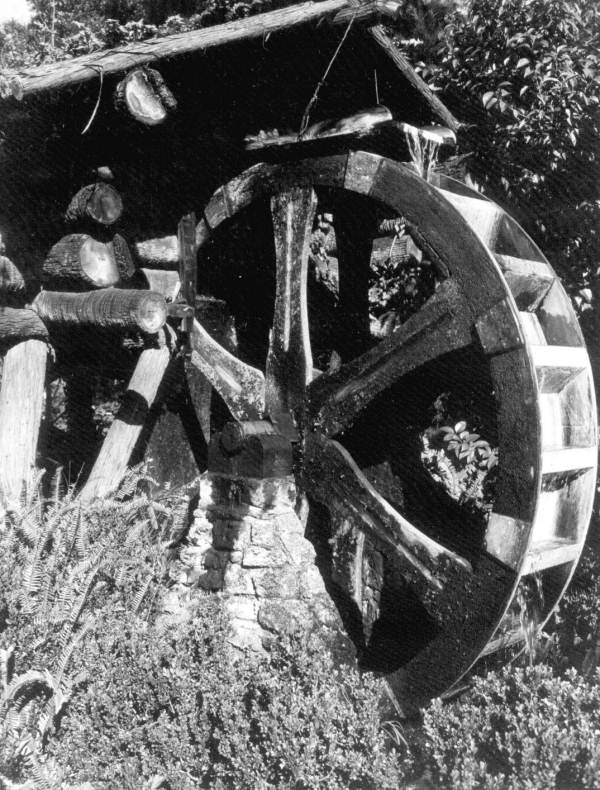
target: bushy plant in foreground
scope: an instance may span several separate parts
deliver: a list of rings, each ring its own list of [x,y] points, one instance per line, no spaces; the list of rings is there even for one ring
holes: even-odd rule
[[[582,790],[600,787],[600,679],[586,680],[574,670],[569,670],[564,677],[556,677],[547,665],[522,668],[509,666],[499,673],[490,673],[484,678],[475,678],[472,692],[451,704],[445,705],[439,700],[434,701],[424,714],[424,729],[436,787],[447,788],[509,790],[539,790],[544,787],[562,790]]]
[[[116,498],[84,508],[69,496],[49,502],[35,497],[18,513],[10,513],[0,534],[0,642],[3,691],[0,701],[0,787],[26,782],[28,788],[65,790],[89,781],[94,788],[138,788],[163,777],[177,790],[202,787],[321,788],[396,788],[401,778],[401,762],[388,737],[398,731],[381,725],[379,706],[382,686],[372,678],[363,679],[354,668],[338,669],[326,647],[316,635],[302,643],[276,645],[262,661],[241,657],[234,663],[217,600],[203,596],[190,620],[169,625],[162,613],[166,552],[178,519],[178,503],[154,502],[134,489],[139,481],[134,478]]]
[[[202,787],[319,788],[397,788],[401,775],[399,757],[390,746],[379,717],[380,684],[373,679],[362,679],[353,668],[337,669],[321,640],[275,646],[272,653],[261,661],[241,657],[233,663],[226,641],[226,628],[215,601],[205,597],[190,623],[160,630],[133,618],[108,621],[89,638],[77,659],[81,666],[80,685],[50,749],[71,781],[93,781],[95,787],[138,788],[141,779],[163,774],[177,790]]]

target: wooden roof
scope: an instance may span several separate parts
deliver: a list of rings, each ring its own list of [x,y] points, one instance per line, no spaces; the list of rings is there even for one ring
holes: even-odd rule
[[[397,48],[381,23],[381,19],[396,19],[401,5],[393,0],[370,0],[357,4],[356,0],[318,0],[304,3],[211,27],[133,43],[109,50],[103,50],[64,61],[21,70],[7,75],[14,87],[14,94],[20,98],[49,91],[59,90],[111,74],[117,74],[135,67],[186,54],[205,51],[220,46],[267,37],[277,32],[326,19],[332,25],[347,25],[351,20],[360,24],[365,33],[382,49],[398,71],[422,96],[438,119],[455,132],[460,126],[459,122],[415,71],[409,62]]]

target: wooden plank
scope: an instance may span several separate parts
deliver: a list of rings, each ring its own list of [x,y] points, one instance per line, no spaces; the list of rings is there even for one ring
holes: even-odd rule
[[[181,295],[190,307],[194,305],[197,289],[197,259],[196,236],[196,220],[194,212],[181,217],[178,227],[179,269],[179,277],[181,284]],[[190,331],[191,325],[186,325],[186,330]]]
[[[594,446],[590,447],[583,447],[567,448],[556,450],[545,450],[542,454],[541,465],[543,475],[563,472],[584,470],[594,468],[597,463],[597,448]]]
[[[177,297],[181,288],[181,281],[178,271],[142,268],[141,270],[145,277],[148,284],[149,289],[162,295],[167,302],[173,302]]]
[[[179,264],[179,248],[177,236],[173,235],[164,237],[148,239],[136,242],[133,244],[134,257],[140,266],[154,268],[174,270],[177,271]]]
[[[541,435],[536,404],[537,398],[537,385],[534,379],[530,362],[524,348],[490,357],[490,367],[497,406],[498,444],[499,461],[494,510],[503,515],[527,523],[532,523],[540,485],[539,460],[541,452]],[[524,550],[524,543],[518,547],[517,552]]]
[[[520,348],[524,345],[524,338],[519,325],[514,319],[514,309],[509,298],[505,298],[493,305],[476,319],[475,328],[484,352],[490,356],[505,353],[512,350]]]
[[[421,309],[376,346],[359,357],[343,365],[335,372],[321,375],[310,384],[308,393],[309,411],[327,435],[335,435],[353,423],[363,409],[378,395],[402,377],[444,354],[472,345],[472,333],[462,292],[454,280],[446,280]]]
[[[541,345],[546,344],[546,339],[541,325],[536,315],[532,313],[524,311],[519,311],[519,322],[525,339],[528,345]]]
[[[279,413],[297,408],[303,401],[305,389],[312,376],[312,355],[310,345],[307,299],[307,278],[310,239],[317,205],[317,198],[314,190],[301,188],[280,191],[270,199],[275,245],[276,267],[276,292],[273,325],[271,332],[266,367],[265,406],[268,412]]]
[[[537,315],[548,344],[553,345],[576,347],[585,345],[582,333],[571,305],[570,300],[559,281],[555,280],[537,311]]]
[[[347,164],[343,181],[343,185],[346,190],[353,191],[365,195],[369,194],[377,174],[382,161],[381,157],[377,155],[360,151],[351,151],[348,156]]]
[[[589,360],[586,349],[582,347],[556,346],[546,345],[534,345],[529,348],[536,371],[539,386],[542,393],[558,393],[571,381],[584,371],[589,369]]]
[[[144,349],[140,355],[118,414],[110,427],[99,454],[88,479],[79,495],[83,502],[106,496],[117,488],[124,476],[132,453],[143,429],[150,409],[154,403],[162,380],[172,355],[174,347],[167,343],[163,335],[160,340],[160,345]]]
[[[195,318],[190,336],[191,354],[190,361],[202,373],[223,399],[234,417],[240,420],[261,419],[264,413],[265,395],[265,380],[262,372],[244,363],[220,345]]]
[[[537,309],[547,294],[555,279],[554,275],[547,263],[540,261],[533,261],[506,255],[494,254],[503,272],[509,286],[512,295],[520,310],[533,312]]]
[[[43,340],[29,339],[12,347],[5,355],[0,390],[0,494],[4,506],[17,506],[24,489],[29,489],[34,477],[37,446],[43,408],[48,346]]]
[[[497,513],[492,511],[489,518],[485,535],[485,548],[488,553],[504,564],[516,571],[522,559],[522,549],[526,545],[527,539],[532,527],[531,523]]]
[[[551,540],[530,545],[520,572],[524,575],[533,573],[537,573],[548,568],[568,563],[577,561],[582,549],[582,544],[558,540]]]
[[[416,584],[429,592],[432,596],[443,589],[443,584],[438,575],[445,574],[444,564],[450,566],[458,575],[471,576],[472,568],[468,561],[430,538],[415,527],[398,513],[374,488],[342,445],[313,432],[306,440],[303,473],[305,486],[312,496],[332,511],[346,512],[359,531],[363,531],[376,541],[382,541],[402,564],[404,571]]]
[[[486,245],[494,252],[505,213],[500,207],[490,201],[479,199],[440,190],[443,195],[459,212]]]

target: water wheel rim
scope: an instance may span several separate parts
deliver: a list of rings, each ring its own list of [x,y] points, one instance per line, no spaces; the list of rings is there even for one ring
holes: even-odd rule
[[[466,296],[471,324],[492,368],[492,378],[497,389],[502,391],[499,407],[507,413],[499,420],[500,462],[505,478],[495,503],[492,521],[501,534],[500,542],[490,544],[485,566],[475,570],[476,583],[468,594],[473,613],[479,603],[486,616],[451,634],[442,631],[417,657],[389,677],[400,698],[421,701],[443,690],[470,668],[490,642],[516,594],[521,576],[532,571],[533,560],[528,556],[544,475],[555,474],[558,459],[544,454],[540,405],[539,352],[532,352],[531,334],[523,329],[523,310],[518,306],[493,251],[471,227],[444,189],[443,193],[418,177],[410,167],[373,154],[356,151],[344,154],[279,165],[257,164],[213,193],[195,233],[200,245],[225,221],[233,217],[253,201],[290,188],[336,188],[368,196],[407,216],[415,225],[426,225],[428,240]],[[441,655],[452,670],[435,679],[421,680],[424,669],[439,664]],[[595,462],[591,451],[597,443],[594,419],[584,467],[595,477]],[[568,562],[570,577],[581,547],[584,516],[580,519],[577,547]],[[515,435],[515,426],[524,425],[530,435],[527,448]],[[502,550],[502,540],[513,543],[512,557]],[[569,341],[578,349],[584,348],[580,334]],[[583,369],[590,390],[589,361]],[[561,309],[568,312],[562,294],[558,290]],[[448,228],[459,228],[459,233],[449,233]],[[543,461],[551,465],[544,472]],[[526,240],[522,229],[518,238]]]

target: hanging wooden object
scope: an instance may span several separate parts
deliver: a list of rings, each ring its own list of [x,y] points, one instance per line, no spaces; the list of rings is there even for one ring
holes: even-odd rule
[[[34,308],[44,322],[49,325],[76,326],[93,326],[125,330],[141,331],[152,334],[157,332],[164,326],[167,316],[167,309],[164,297],[160,294],[144,290],[110,289],[80,293],[71,293],[42,291],[33,303]]]
[[[117,233],[112,240],[107,242],[100,241],[87,234],[77,233],[65,236],[50,249],[42,268],[42,278],[46,287],[59,290],[88,290],[92,288],[105,288],[130,279],[136,271],[126,241]]]
[[[66,221],[70,223],[96,223],[101,226],[109,226],[118,221],[122,214],[123,204],[121,197],[115,188],[107,183],[99,182],[85,186],[78,191],[72,199],[66,211],[65,216]]]
[[[136,120],[146,125],[151,126],[164,122],[168,115],[176,111],[177,107],[177,101],[165,83],[160,73],[154,69],[144,68],[137,68],[127,74],[117,86],[115,94],[115,107],[125,110]]]

